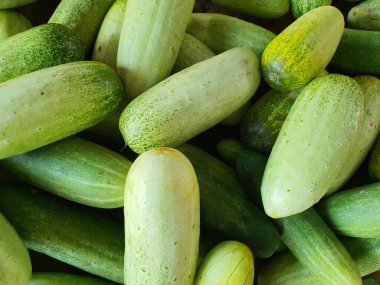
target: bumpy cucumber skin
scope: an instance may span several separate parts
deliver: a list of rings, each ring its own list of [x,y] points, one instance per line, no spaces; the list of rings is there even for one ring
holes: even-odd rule
[[[92,62],[77,62],[58,66],[34,72],[0,84],[0,98],[3,106],[0,110],[0,157],[2,159],[38,148],[74,134],[94,125],[106,117],[115,110],[120,102],[123,92],[121,83],[116,73],[105,64]]]
[[[380,181],[380,138],[378,138],[376,143],[371,153],[370,158],[369,164],[368,168],[370,177],[376,180],[376,181]]]
[[[19,236],[15,230],[5,217],[4,217],[0,211],[0,229],[1,227],[0,236],[0,284],[28,285],[32,272],[32,267],[28,251]]]
[[[23,32],[31,28],[32,26],[28,19],[26,18],[21,14],[17,12],[11,11],[0,11],[0,42],[12,36],[21,32]]]
[[[177,150],[169,148],[157,148],[146,152],[138,157],[133,164],[128,174],[125,187],[125,206],[124,210],[125,218],[125,263],[124,268],[125,284],[175,284],[192,285],[194,281],[197,262],[200,228],[200,217],[199,188],[195,172],[189,160]]]
[[[13,36],[5,40],[0,43],[0,83],[34,71],[50,67],[66,63],[82,60],[84,56],[84,51],[82,46],[66,27],[56,24],[46,24],[28,30]]]
[[[354,7],[350,10],[347,17],[347,21],[352,27],[364,30],[369,30],[380,31],[380,0],[366,0]]]
[[[92,277],[66,273],[61,273],[47,272],[45,273],[33,273],[32,277],[30,281],[29,285],[53,285],[51,284],[60,285],[111,285],[115,283],[104,280],[96,279]]]
[[[31,188],[25,185],[7,185],[0,187],[0,210],[12,224],[28,248],[44,254],[93,274],[123,284],[124,237],[122,225],[110,220],[88,208],[73,204],[48,193]]]
[[[90,206],[102,208],[114,208],[123,206],[124,202],[124,191],[125,181],[131,162],[119,154],[89,141],[75,137],[69,137],[39,149],[3,160],[0,160],[0,165],[2,166],[19,180],[67,199],[75,202]]]
[[[275,38],[275,34],[268,30],[256,25],[234,17],[226,16],[228,15],[205,13],[193,13],[187,27],[187,32],[197,38],[216,53],[221,53],[236,47],[245,47],[249,48],[260,58],[266,46]]]
[[[296,100],[281,129],[269,158],[264,174],[261,191],[265,210],[268,215],[274,218],[281,218],[299,213],[309,208],[320,200],[332,187],[338,175],[342,175],[343,165],[352,154],[352,148],[359,136],[364,122],[364,94],[357,82],[347,76],[336,74],[331,74],[316,79],[305,87]]]
[[[177,148],[189,158],[195,169],[200,187],[201,209],[201,222],[203,226],[212,230],[225,237],[242,242],[251,248],[255,256],[261,258],[266,258],[270,256],[275,252],[279,245],[280,239],[277,231],[271,220],[247,200],[242,187],[233,170],[219,160],[198,148],[185,144]]]
[[[245,245],[239,242],[233,241],[227,241],[219,244],[212,249],[206,256],[198,270],[195,285],[224,284],[231,284],[252,285],[254,278],[254,259],[251,250]]]
[[[29,4],[38,1],[36,0],[2,0],[0,4],[0,9],[7,9],[14,8]]]
[[[321,6],[326,6],[331,5],[332,1],[333,0],[290,0],[290,4],[292,9],[293,17],[298,18],[311,10]]]
[[[341,12],[337,8],[330,6],[322,6],[310,11],[295,21],[282,32],[272,41],[268,44],[263,53],[261,61],[262,71],[265,81],[272,87],[281,91],[292,91],[304,86],[319,75],[327,66],[334,54],[337,48],[344,29],[344,18]]]
[[[238,140],[234,139],[225,139],[221,141],[216,145],[217,152],[222,159],[222,160],[233,168],[235,168],[236,164],[236,159],[239,154],[245,150],[244,146]]]
[[[183,143],[202,132],[214,126],[242,106],[252,97],[260,82],[260,75],[258,59],[253,52],[246,48],[236,48],[194,65],[173,75],[142,94],[131,102],[123,112],[120,119],[120,129],[126,143],[135,153],[141,153],[154,147],[165,146],[173,147]]]

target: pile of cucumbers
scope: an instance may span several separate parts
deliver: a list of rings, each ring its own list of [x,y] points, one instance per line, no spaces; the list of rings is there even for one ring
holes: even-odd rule
[[[0,285],[171,285],[342,285],[379,284],[375,272],[380,270],[380,48],[380,0],[268,0],[101,0],[60,0],[47,23],[33,26],[24,11],[44,8],[44,0],[0,0]],[[39,264],[35,252],[48,257],[46,265]],[[276,33],[269,29],[267,23],[277,23]],[[61,271],[57,261],[67,264]]]

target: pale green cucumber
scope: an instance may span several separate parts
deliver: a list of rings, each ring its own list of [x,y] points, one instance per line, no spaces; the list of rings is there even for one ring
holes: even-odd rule
[[[370,177],[376,180],[376,181],[380,181],[380,137],[379,137],[371,153],[370,158],[368,169]]]
[[[5,285],[11,284],[14,285],[28,285],[32,272],[32,267],[28,251],[17,233],[13,227],[4,216],[0,213],[0,284]]]
[[[125,278],[125,284],[171,284],[192,285],[194,281],[197,262],[200,230],[200,217],[199,188],[195,172],[189,160],[180,151],[169,148],[156,148],[144,153],[135,160],[128,174],[125,189],[125,260],[124,270]]]
[[[217,152],[222,159],[222,160],[232,167],[235,168],[236,164],[236,160],[239,154],[243,152],[245,149],[243,145],[238,140],[234,139],[225,139],[221,141],[216,145]]]
[[[0,5],[0,9],[7,9],[14,8],[26,5],[38,1],[36,0],[1,0]]]
[[[251,250],[245,245],[236,241],[227,241],[219,244],[212,249],[206,256],[198,270],[196,278],[195,285],[226,284],[249,285],[253,285],[254,275],[254,259]]]
[[[79,132],[94,125],[105,118],[117,108],[123,93],[122,85],[116,73],[105,64],[92,62],[76,62],[37,71],[0,84],[0,100],[2,104],[0,111],[0,159],[2,159],[38,148]]]
[[[101,146],[86,140],[73,136],[30,152],[9,158],[4,160],[0,160],[0,166],[2,166],[15,177],[19,180],[67,199],[75,202],[90,206],[102,208],[112,208],[124,206],[124,191],[125,181],[131,162],[121,155]]]
[[[274,218],[285,217],[299,213],[309,208],[316,203],[333,187],[338,175],[347,175],[341,171],[353,152],[352,146],[354,146],[361,132],[364,121],[364,94],[357,82],[347,76],[336,74],[332,74],[317,78],[305,87],[297,98],[282,127],[269,158],[264,175],[261,190],[264,207],[267,214]]]
[[[309,11],[318,7],[323,6],[331,5],[332,0],[290,0],[290,4],[292,9],[293,17],[298,18]]]
[[[84,51],[82,46],[66,27],[56,24],[46,24],[28,30],[13,36],[5,40],[0,43],[0,83],[34,71],[74,61],[82,60],[84,56]]]
[[[252,97],[260,82],[260,75],[258,59],[253,52],[246,48],[236,48],[199,63],[173,75],[155,86],[131,102],[123,112],[120,119],[120,129],[126,143],[134,152],[141,153],[154,147],[163,146],[177,146],[185,142],[189,139],[214,126],[242,106]]]
[[[194,0],[168,0],[162,1],[140,0],[128,0],[118,50],[117,63],[119,75],[123,80],[127,95],[133,99],[145,91],[163,80],[170,75],[185,34],[187,23],[190,17],[194,4]]]
[[[93,278],[93,277],[77,275],[78,274],[63,273],[48,272],[44,273],[33,273],[32,277],[30,281],[29,285],[111,285],[115,283],[104,280],[98,279]]]
[[[236,47],[246,47],[251,49],[259,58],[267,45],[275,38],[275,34],[264,28],[237,18],[220,14],[198,13],[193,13],[187,27],[187,32],[197,38],[217,54]]]
[[[21,32],[23,32],[31,28],[32,26],[28,19],[26,18],[21,14],[17,12],[11,11],[0,11],[0,42],[12,36]]]
[[[380,0],[366,0],[351,9],[348,14],[347,18],[347,22],[353,27],[358,29],[380,31]]]

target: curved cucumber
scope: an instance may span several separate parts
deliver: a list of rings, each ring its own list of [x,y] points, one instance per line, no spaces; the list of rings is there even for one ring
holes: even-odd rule
[[[364,93],[356,81],[346,76],[335,74],[331,74],[316,79],[305,87],[296,100],[282,127],[269,158],[264,174],[261,191],[265,210],[268,215],[274,218],[285,217],[299,213],[309,208],[320,200],[333,186],[338,175],[343,175],[342,170],[344,165],[352,155],[354,146],[363,126],[364,106]]]
[[[160,146],[177,146],[206,130],[214,126],[247,102],[252,97],[260,82],[260,74],[258,60],[254,53],[246,48],[236,48],[194,65],[176,74],[161,82],[131,102],[123,112],[120,119],[120,129],[126,143],[134,152],[141,153],[152,148]],[[149,112],[145,111],[149,108]]]
[[[169,148],[156,148],[144,153],[135,160],[128,174],[125,187],[125,231],[126,235],[125,244],[125,263],[124,267],[125,279],[125,284],[187,284],[192,285],[194,281],[197,262],[200,228],[199,188],[196,175],[190,161],[179,151]]]
[[[327,66],[334,54],[337,48],[344,29],[344,18],[341,12],[336,8],[332,6],[321,6],[305,14],[290,25],[273,40],[268,44],[263,53],[261,61],[263,75],[266,82],[272,87],[278,90],[285,91],[290,91],[295,90],[304,86],[319,75]]]
[[[28,19],[23,16],[23,15],[17,12],[11,11],[0,11],[0,42],[8,38],[21,32],[23,32],[31,28],[32,26]]]
[[[220,141],[216,146],[217,151],[222,160],[232,167],[235,168],[236,164],[236,159],[239,154],[245,150],[244,146],[237,140],[235,139],[225,139],[221,141]]]
[[[332,1],[333,0],[290,0],[290,4],[292,9],[293,17],[298,18],[311,10],[321,6],[326,6],[331,5]]]
[[[18,7],[26,5],[38,1],[36,0],[2,0],[0,4],[0,9],[9,9]]]
[[[125,181],[131,162],[119,154],[89,141],[75,137],[70,137],[65,139],[30,152],[9,158],[4,160],[0,160],[0,165],[16,177],[17,179],[72,201],[95,207],[106,208],[122,207],[124,203],[124,191]]]
[[[376,180],[376,181],[380,181],[380,138],[378,138],[376,143],[371,153],[370,158],[369,164],[368,168],[370,177]]]
[[[116,73],[109,67],[102,63],[88,62],[77,62],[58,66],[34,72],[0,84],[0,98],[2,105],[0,112],[1,121],[0,126],[0,159],[2,159],[38,148],[79,132],[99,122],[116,109],[123,93],[121,83]]]
[[[366,0],[351,9],[348,14],[347,19],[348,22],[352,27],[364,30],[369,30],[380,31],[380,0]]]
[[[60,285],[109,285],[116,284],[111,282],[90,277],[73,274],[65,273],[57,273],[47,272],[45,273],[33,273],[32,277],[30,281],[29,285],[53,285],[51,284]]]

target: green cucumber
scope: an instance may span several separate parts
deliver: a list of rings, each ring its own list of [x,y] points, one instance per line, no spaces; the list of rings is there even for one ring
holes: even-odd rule
[[[32,267],[28,251],[19,236],[15,230],[5,217],[0,213],[0,284],[28,285],[32,272]]]
[[[268,44],[263,53],[261,61],[263,76],[266,82],[272,87],[278,90],[285,91],[290,91],[295,90],[304,86],[319,75],[327,66],[334,54],[337,48],[344,29],[344,18],[341,12],[336,8],[332,6],[322,6],[308,12],[291,24],[272,41]]]
[[[364,30],[369,30],[380,31],[380,0],[366,0],[354,7],[350,10],[347,17],[347,21],[352,27]]]
[[[205,152],[192,146],[184,144],[177,148],[187,156],[195,168],[200,188],[201,210],[201,222],[203,226],[225,237],[242,242],[251,248],[255,257],[264,258],[271,256],[277,250],[280,241],[278,233],[271,220],[245,198],[244,191],[233,170],[219,160]]]
[[[0,126],[0,159],[2,159],[38,148],[79,132],[99,122],[117,108],[123,93],[122,85],[116,73],[105,64],[92,62],[75,62],[37,71],[0,84],[0,98],[2,105],[0,112],[1,121]]]
[[[219,244],[212,249],[206,256],[198,270],[196,279],[194,284],[197,285],[224,284],[252,285],[254,278],[254,259],[251,250],[245,245],[236,241],[227,241]]]
[[[30,152],[9,158],[4,160],[0,160],[0,166],[2,166],[19,180],[67,199],[75,202],[90,206],[102,208],[112,208],[124,206],[124,191],[125,181],[131,162],[121,155],[101,146],[77,137],[70,137]]]
[[[38,1],[36,0],[1,0],[0,7],[0,9],[9,9],[18,7],[26,5]]]
[[[187,24],[194,6],[194,0],[170,0],[162,1],[140,0],[128,0],[126,11],[119,43],[117,60],[118,72],[120,76],[123,80],[127,95],[132,99],[163,80],[169,76],[174,64],[185,34]]]
[[[47,255],[88,272],[119,283],[123,283],[124,235],[122,226],[112,220],[107,218],[91,209],[71,203],[48,193],[23,185],[8,185],[0,187],[0,210],[12,224],[28,248]]]
[[[363,279],[363,285],[379,285],[379,283],[374,279],[370,277]]]
[[[293,17],[298,18],[311,10],[321,6],[326,6],[331,5],[332,1],[333,0],[290,0],[290,4],[292,9]]]
[[[55,23],[65,25],[74,34],[81,43],[85,50],[87,52],[95,39],[102,22],[108,10],[116,0],[62,0],[49,20],[49,23]]]
[[[222,160],[233,168],[235,168],[236,164],[236,159],[239,154],[245,150],[244,146],[238,140],[234,139],[225,139],[221,141],[216,145],[216,147],[217,151]]]
[[[155,86],[131,102],[123,112],[120,119],[120,129],[126,143],[135,153],[141,153],[152,148],[160,146],[178,146],[193,137],[214,126],[242,106],[252,97],[260,82],[260,74],[258,60],[254,53],[246,48],[236,48],[194,65],[173,75]],[[145,111],[149,108],[149,112]]]
[[[363,238],[380,238],[380,183],[376,183],[344,191],[337,193],[323,200],[317,204],[318,211],[334,232],[340,235]]]
[[[125,251],[124,280],[125,284],[177,284],[190,285],[194,283],[197,261],[200,230],[200,219],[199,188],[195,172],[189,160],[177,150],[169,148],[157,148],[146,152],[139,156],[132,165],[128,174],[125,187]]]
[[[81,45],[66,27],[56,24],[46,24],[28,30],[13,36],[5,40],[0,43],[0,83],[20,76],[38,70],[58,65],[83,59],[84,55],[84,51]]]
[[[369,164],[368,168],[370,177],[376,180],[376,181],[380,181],[380,137],[379,137],[371,153],[370,158]]]
[[[330,67],[345,73],[354,74],[368,74],[380,76],[380,31],[370,31],[347,29],[347,27],[344,31],[342,38],[336,51],[329,65]]]
[[[30,281],[29,285],[53,285],[51,284],[58,285],[109,285],[116,284],[105,280],[96,279],[92,277],[77,275],[78,274],[63,273],[47,272],[45,273],[33,273],[32,277]]]
[[[336,74],[330,74],[316,79],[306,86],[296,100],[281,129],[269,158],[264,174],[261,191],[265,210],[270,217],[279,218],[297,214],[309,208],[316,203],[333,187],[338,175],[346,175],[343,171],[352,171],[343,167],[354,151],[353,147],[360,134],[364,121],[364,94],[358,83],[347,76]]]
[[[11,11],[0,11],[0,42],[8,38],[21,32],[23,32],[31,28],[32,26],[28,19],[23,16],[23,15],[17,12]]]

